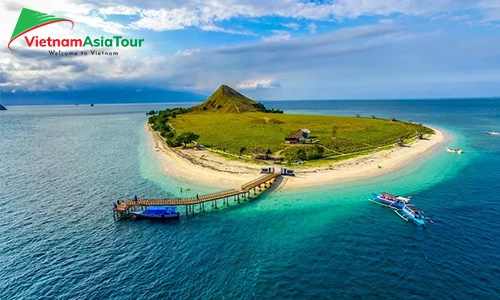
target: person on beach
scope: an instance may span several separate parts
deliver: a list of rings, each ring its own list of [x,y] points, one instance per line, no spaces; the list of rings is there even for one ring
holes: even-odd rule
[[[137,195],[134,196],[134,200],[137,204],[138,199]]]
[[[117,200],[117,204],[119,205],[120,204],[120,200]]]
[[[198,194],[196,194],[196,197],[199,201],[199,198]]]

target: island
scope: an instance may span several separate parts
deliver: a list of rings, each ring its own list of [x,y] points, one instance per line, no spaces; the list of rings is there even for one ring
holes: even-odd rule
[[[160,154],[158,157],[167,173],[202,185],[218,187],[236,187],[255,178],[267,167],[274,167],[278,172],[281,167],[295,170],[295,176],[287,179],[283,186],[290,187],[302,187],[328,184],[362,178],[377,176],[399,168],[425,153],[429,152],[446,139],[442,131],[408,121],[378,118],[374,115],[361,117],[285,114],[281,109],[268,109],[264,105],[245,96],[227,85],[222,85],[204,102],[190,108],[177,108],[149,112],[147,128],[152,134],[154,144]]]
[[[6,107],[0,104],[0,111],[5,111],[8,109]]]

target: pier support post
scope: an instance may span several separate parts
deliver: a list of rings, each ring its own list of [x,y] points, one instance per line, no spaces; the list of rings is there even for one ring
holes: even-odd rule
[[[186,212],[186,216],[190,215],[188,213],[188,206],[187,204],[185,208]]]

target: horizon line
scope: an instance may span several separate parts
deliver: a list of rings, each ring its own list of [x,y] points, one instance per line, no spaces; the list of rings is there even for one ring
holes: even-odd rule
[[[271,102],[279,102],[318,101],[440,101],[463,100],[500,100],[500,96],[489,96],[487,97],[454,97],[432,98],[344,98],[322,99],[290,99],[256,100],[254,101]],[[45,104],[10,104],[7,106],[73,106],[88,105],[92,104],[97,105],[140,105],[145,104],[149,105],[156,104],[173,104],[202,103],[204,102],[184,100],[185,101],[172,101],[150,102],[121,102],[117,103],[109,102],[67,103]]]

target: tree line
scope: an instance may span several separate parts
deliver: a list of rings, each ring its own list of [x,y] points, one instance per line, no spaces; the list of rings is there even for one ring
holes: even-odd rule
[[[187,108],[182,108],[178,107],[180,108],[164,109],[166,110],[156,111],[153,110],[145,114],[150,115],[148,122],[151,124],[153,130],[157,131],[165,139],[168,146],[173,147],[177,147],[182,146],[186,147],[186,145],[195,141],[199,139],[199,135],[192,132],[188,132],[176,133],[174,129],[168,124],[169,118],[174,118],[178,115],[187,113],[190,110]]]

